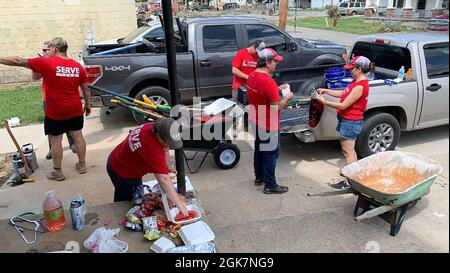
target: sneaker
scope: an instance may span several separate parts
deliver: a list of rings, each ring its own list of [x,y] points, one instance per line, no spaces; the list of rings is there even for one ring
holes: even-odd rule
[[[263,192],[266,194],[282,194],[288,192],[289,188],[286,186],[276,185],[276,187],[272,189],[267,188],[265,187]]]
[[[87,169],[86,164],[84,161],[83,163],[79,162],[80,163],[76,163],[75,167],[79,174],[83,174],[87,172]]]
[[[47,178],[50,180],[52,180],[61,181],[65,179],[65,177],[62,171],[63,170],[55,170],[51,171],[51,172],[47,174]]]
[[[70,149],[73,153],[77,153],[75,144],[72,144],[68,147],[70,147]]]
[[[332,184],[330,184],[330,187],[335,190],[341,190],[346,189],[351,187],[345,180],[341,180],[340,182]]]
[[[51,150],[50,149],[46,156],[47,161],[48,160],[51,160],[52,158]]]
[[[263,181],[259,179],[255,179],[254,183],[256,187],[257,186],[261,186],[264,182]]]

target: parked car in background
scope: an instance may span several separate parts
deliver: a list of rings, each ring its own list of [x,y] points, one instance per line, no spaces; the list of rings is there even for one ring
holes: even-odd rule
[[[364,13],[365,7],[365,3],[359,2],[342,2],[339,6],[339,14],[344,16],[355,15],[363,15]]]
[[[426,29],[428,31],[449,31],[449,20],[447,19],[430,19],[428,23],[428,25]]]
[[[200,12],[203,11],[214,10],[215,8],[211,6],[210,6],[207,4],[200,4],[192,8],[192,11],[196,11]]]
[[[150,22],[145,26],[140,27],[134,30],[124,37],[107,40],[102,41],[92,44],[98,46],[102,45],[125,44],[130,44],[135,43],[141,41],[143,37],[150,41],[154,41],[165,36],[161,25],[158,19]]]
[[[231,3],[225,3],[223,6],[223,10],[232,9],[240,8],[239,7],[239,5],[237,3],[233,2]]]

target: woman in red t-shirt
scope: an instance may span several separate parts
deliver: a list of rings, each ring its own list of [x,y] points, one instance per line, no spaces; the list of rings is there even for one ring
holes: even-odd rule
[[[342,150],[347,165],[357,161],[357,155],[354,147],[356,140],[362,129],[365,109],[366,110],[369,91],[369,84],[365,74],[369,72],[373,72],[375,67],[373,63],[367,58],[363,56],[358,56],[353,58],[350,64],[345,65],[344,69],[351,71],[353,81],[346,89],[342,90],[319,89],[317,99],[325,105],[337,109],[338,124],[336,129],[339,135]],[[340,189],[350,187],[344,178],[337,183],[330,186],[335,189]],[[322,94],[327,94],[341,99],[339,102],[326,101]]]

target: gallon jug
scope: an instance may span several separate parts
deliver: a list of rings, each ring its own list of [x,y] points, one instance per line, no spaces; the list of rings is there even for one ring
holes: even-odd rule
[[[22,149],[25,157],[32,173],[33,172],[38,168],[38,166],[37,160],[33,145],[30,143],[23,145]]]
[[[58,199],[54,190],[51,190],[46,193],[46,198],[43,203],[43,207],[47,230],[50,232],[55,232],[64,228],[65,224],[65,219],[63,206],[62,202]]]
[[[401,66],[401,67],[398,72],[398,76],[397,78],[401,81],[403,81],[405,77],[405,70],[404,66]]]

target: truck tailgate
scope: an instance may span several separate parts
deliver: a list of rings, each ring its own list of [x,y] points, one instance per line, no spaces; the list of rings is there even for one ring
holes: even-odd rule
[[[291,133],[304,131],[308,130],[309,113],[310,103],[310,97],[297,97],[290,101],[287,107],[281,110],[280,115],[280,129],[281,133]]]

